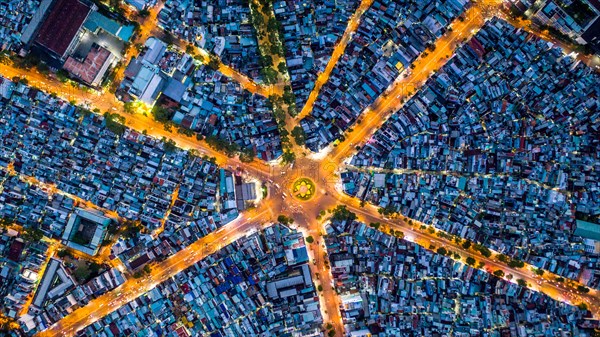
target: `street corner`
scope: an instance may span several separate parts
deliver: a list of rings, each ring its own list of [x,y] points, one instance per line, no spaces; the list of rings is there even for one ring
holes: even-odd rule
[[[324,160],[320,165],[318,175],[318,182],[325,185],[334,184],[338,181],[339,173],[345,167],[345,163],[341,162],[336,162],[332,160]]]

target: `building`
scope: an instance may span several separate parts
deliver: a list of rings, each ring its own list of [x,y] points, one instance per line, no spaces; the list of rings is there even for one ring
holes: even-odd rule
[[[101,14],[97,11],[92,11],[84,24],[84,28],[93,33],[100,36],[103,32],[107,33],[120,40],[125,42],[129,42],[134,32],[134,25],[123,25]]]
[[[591,28],[598,18],[600,13],[600,9],[595,6],[600,6],[597,1],[578,0],[564,1],[557,1],[551,0],[544,3],[534,15],[534,18],[543,24],[551,26],[558,30],[562,33],[569,36],[579,43],[585,44],[586,40],[582,36],[587,30]]]
[[[143,10],[147,9],[155,4],[155,0],[125,0],[125,1],[128,5],[132,6],[138,10],[140,11]]]
[[[125,77],[119,90],[119,94],[125,102],[129,100],[137,99],[149,105],[153,105],[169,81],[169,76],[158,67],[158,62],[164,55],[167,50],[167,45],[162,41],[156,38],[152,37],[146,41],[144,54],[138,59],[132,58],[125,71]],[[174,97],[179,90],[175,84],[171,83],[169,91]]]
[[[23,32],[21,36],[20,41],[25,44],[29,44],[37,32],[40,26],[47,14],[54,0],[43,0],[32,17],[32,19]]]
[[[93,212],[78,208],[70,217],[62,237],[62,240],[67,241],[67,246],[68,246],[89,255],[95,255],[104,238],[106,229],[112,221],[111,219],[102,215]]]
[[[295,232],[289,234],[285,236],[283,242],[283,246],[287,263],[290,266],[306,263],[309,260],[304,238],[301,232]]]
[[[116,62],[116,57],[108,50],[94,43],[83,59],[79,59],[75,56],[69,56],[62,68],[67,71],[75,77],[87,84],[93,87],[99,87],[103,78],[110,66]]]
[[[576,220],[576,228],[574,234],[591,240],[600,241],[600,224],[597,224],[580,220]]]
[[[52,299],[61,295],[68,289],[76,284],[74,281],[64,268],[61,261],[53,258],[51,258],[33,299],[32,304],[34,306],[41,309],[45,301],[49,299]]]
[[[35,35],[35,39],[32,49],[44,61],[52,67],[65,69],[73,78],[93,87],[99,87],[103,79],[112,65],[116,64],[122,56],[125,45],[132,38],[134,31],[134,25],[124,25],[99,13],[96,6],[83,0],[44,0],[31,23],[24,32],[21,41],[27,45]]]
[[[91,6],[79,0],[56,0],[50,11],[41,26],[35,42],[42,47],[53,57],[59,60],[64,60],[77,45],[83,24],[92,10],[96,10],[95,6]]]

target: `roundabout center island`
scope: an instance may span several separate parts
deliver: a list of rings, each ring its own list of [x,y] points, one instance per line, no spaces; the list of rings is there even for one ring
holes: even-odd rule
[[[303,177],[296,179],[292,185],[292,195],[297,199],[303,201],[308,201],[314,196],[315,192],[315,184],[312,180],[308,178]]]

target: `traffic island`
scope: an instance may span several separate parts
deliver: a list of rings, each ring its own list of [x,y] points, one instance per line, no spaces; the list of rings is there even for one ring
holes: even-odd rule
[[[292,195],[299,200],[304,201],[308,201],[314,196],[315,192],[315,185],[313,181],[307,178],[300,178],[293,182],[292,189]]]

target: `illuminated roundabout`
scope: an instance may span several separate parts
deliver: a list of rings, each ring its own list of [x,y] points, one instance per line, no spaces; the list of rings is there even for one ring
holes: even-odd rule
[[[315,194],[315,183],[310,179],[305,177],[301,177],[294,181],[292,185],[292,195],[297,199],[301,201],[307,201],[311,199]]]

